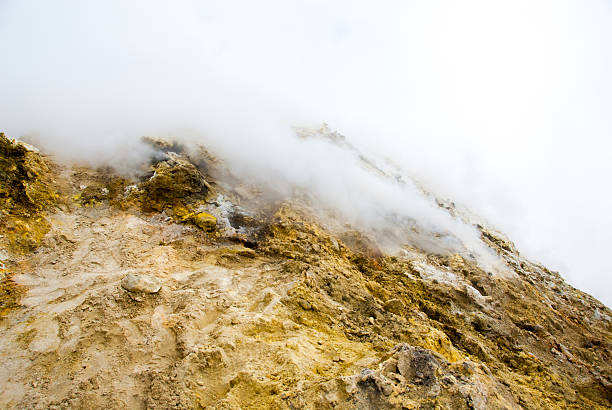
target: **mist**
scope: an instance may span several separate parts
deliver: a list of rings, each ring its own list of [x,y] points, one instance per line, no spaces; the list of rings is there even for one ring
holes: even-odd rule
[[[377,225],[376,207],[408,214],[434,229],[443,228],[475,247],[475,233],[453,220],[410,188],[401,192],[362,173],[353,159],[329,143],[298,141],[292,126],[316,126],[325,121],[370,157],[389,160],[436,194],[460,202],[508,235],[522,253],[560,272],[569,282],[612,306],[612,280],[606,251],[612,242],[609,179],[612,174],[611,151],[612,73],[612,7],[607,1],[469,2],[341,1],[331,2],[163,1],[5,1],[0,1],[0,91],[0,129],[12,137],[26,137],[60,158],[126,168],[148,154],[138,142],[141,135],[172,136],[207,146],[229,162],[237,174],[250,175],[280,187],[305,187],[352,220]]]

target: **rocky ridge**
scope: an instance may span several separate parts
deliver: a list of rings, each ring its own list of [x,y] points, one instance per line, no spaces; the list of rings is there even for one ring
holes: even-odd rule
[[[439,255],[407,245],[399,255],[386,254],[369,234],[333,221],[301,197],[272,201],[257,188],[243,184],[206,151],[186,153],[183,146],[153,139],[146,140],[158,151],[139,181],[124,177],[107,168],[93,169],[54,162],[24,144],[8,140],[3,134],[0,138],[0,180],[2,285],[0,295],[0,407],[17,408],[433,408],[609,408],[612,404],[612,312],[595,299],[567,285],[558,274],[523,258],[509,239],[480,223],[483,241],[499,255],[515,274],[505,277],[489,273],[461,254]],[[457,213],[454,204],[440,201],[440,206]]]

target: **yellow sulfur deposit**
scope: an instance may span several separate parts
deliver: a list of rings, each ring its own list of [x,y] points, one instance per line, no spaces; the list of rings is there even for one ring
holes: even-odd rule
[[[212,232],[216,229],[216,225],[217,221],[215,217],[205,212],[199,212],[190,217],[194,224],[202,229],[207,232]]]
[[[8,139],[4,133],[0,133],[0,222],[4,228],[0,240],[12,249],[25,252],[35,249],[39,244],[49,227],[44,215],[51,209],[58,199],[58,195],[53,188],[53,176],[49,164],[39,153],[30,149],[24,144]]]

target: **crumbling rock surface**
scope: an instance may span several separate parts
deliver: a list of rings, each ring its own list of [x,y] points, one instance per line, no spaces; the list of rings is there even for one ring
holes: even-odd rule
[[[51,171],[47,162],[40,154],[31,147],[23,143],[9,140],[4,133],[0,133],[0,224],[4,228],[1,233],[0,242],[14,250],[27,252],[35,249],[49,227],[44,217],[44,212],[56,202],[57,196],[52,185]]]
[[[437,255],[409,246],[399,255],[386,255],[367,233],[336,223],[297,199],[258,206],[257,189],[248,190],[231,179],[213,181],[193,160],[163,143],[152,174],[140,181],[118,176],[112,170],[47,166],[40,176],[51,175],[65,206],[46,210],[47,229],[36,251],[23,254],[3,243],[1,274],[12,279],[0,289],[3,302],[0,344],[0,408],[123,408],[144,409],[191,408],[422,409],[609,408],[612,404],[612,312],[593,298],[567,285],[558,274],[523,258],[506,238],[482,226],[483,238],[515,273],[510,276],[493,275],[460,255]],[[33,182],[25,173],[6,185],[12,198],[28,198],[22,209],[45,209],[47,196],[29,196],[20,181]],[[27,164],[16,147],[21,156],[3,157],[3,164]],[[4,215],[14,215],[10,204],[2,202]],[[212,161],[207,171],[223,176]],[[206,220],[198,225],[196,215]]]
[[[321,407],[376,409],[430,408],[514,409],[518,407],[508,389],[494,378],[486,365],[475,363],[468,359],[450,363],[434,351],[404,344],[400,344],[390,351],[387,359],[377,363],[376,370],[364,369],[359,373],[351,376],[342,376],[321,385],[323,393],[311,398]]]
[[[196,166],[186,157],[172,152],[168,152],[165,159],[156,163],[153,167],[153,173],[146,182],[140,184],[139,187],[143,193],[142,206],[144,210],[161,211],[180,202],[200,200],[205,198],[210,186]]]

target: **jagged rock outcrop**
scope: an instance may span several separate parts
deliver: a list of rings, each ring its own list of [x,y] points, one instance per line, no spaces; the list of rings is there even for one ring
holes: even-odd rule
[[[213,180],[210,175],[228,175],[214,168],[222,165],[209,162],[205,171],[200,162],[205,159],[188,157],[175,144],[156,143],[160,154],[154,158],[151,173],[138,181],[119,176],[109,169],[66,167],[60,174],[47,164],[43,172],[2,179],[10,198],[25,198],[23,208],[12,208],[11,202],[2,202],[4,214],[28,218],[38,214],[48,224],[37,251],[23,254],[3,242],[4,277],[0,298],[3,301],[0,344],[0,408],[609,408],[612,403],[612,312],[597,300],[567,285],[557,273],[524,259],[507,238],[481,225],[483,240],[501,256],[512,272],[509,276],[493,275],[461,255],[431,254],[415,247],[406,247],[399,255],[388,255],[378,247],[375,239],[294,198],[271,203],[268,198],[257,198],[257,189],[236,188],[234,179]],[[22,155],[3,154],[1,165],[6,170],[27,170],[27,151],[14,147]],[[66,206],[49,207],[51,195],[28,196],[26,184],[35,184],[36,192],[54,192],[50,180],[60,197],[53,200]],[[13,209],[35,209],[27,217]]]
[[[506,387],[495,379],[486,365],[476,363],[466,359],[451,363],[432,350],[401,344],[395,347],[387,354],[389,358],[377,364],[376,370],[364,369],[359,373],[351,376],[342,376],[321,385],[321,392],[312,397],[319,407],[374,409],[437,408],[510,409],[519,407]],[[307,405],[305,399],[303,405]]]
[[[28,251],[35,249],[49,227],[44,217],[44,213],[56,202],[57,195],[53,187],[53,182],[50,175],[51,171],[48,163],[34,148],[23,143],[9,140],[4,133],[0,133],[0,224],[4,227],[0,241],[13,250]]]
[[[200,200],[205,198],[210,186],[196,166],[185,157],[172,152],[168,152],[165,159],[156,163],[153,167],[153,174],[144,182],[139,185],[143,193],[142,205],[144,210],[160,211],[182,202]]]

